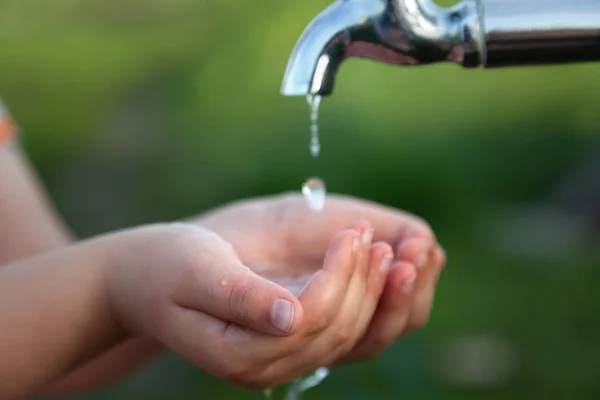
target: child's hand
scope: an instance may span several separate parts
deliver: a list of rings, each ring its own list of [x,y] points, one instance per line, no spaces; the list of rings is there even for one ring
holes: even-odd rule
[[[319,268],[333,236],[351,222],[364,219],[374,227],[374,241],[391,245],[396,254],[382,295],[374,300],[377,304],[377,309],[361,342],[340,360],[336,364],[368,359],[378,356],[399,339],[413,331],[424,327],[429,320],[440,274],[446,263],[446,257],[429,225],[420,218],[398,209],[352,197],[328,194],[324,209],[318,213],[311,211],[301,194],[294,193],[240,201],[210,212],[197,219],[197,223],[216,232],[233,245],[242,261],[259,274],[292,286]]]
[[[118,318],[130,332],[148,336],[161,342],[208,373],[242,386],[259,389],[273,386],[296,378],[321,366],[329,365],[355,346],[366,330],[384,286],[392,248],[386,245],[372,246],[367,234],[364,241],[356,228],[342,231],[332,241],[325,259],[323,269],[316,274],[297,298],[284,288],[259,276],[243,265],[230,245],[212,232],[190,225],[177,224],[141,229],[124,234],[114,253],[114,267],[109,276],[109,295]]]

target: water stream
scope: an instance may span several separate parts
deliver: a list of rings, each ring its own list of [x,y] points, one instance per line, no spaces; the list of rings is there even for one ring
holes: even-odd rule
[[[329,369],[325,367],[321,367],[311,374],[293,381],[287,389],[284,400],[298,400],[302,398],[302,393],[320,384],[330,373]],[[306,201],[307,207],[314,212],[319,212],[323,210],[326,200],[326,186],[323,180],[318,177],[310,177],[302,186],[302,192]],[[309,108],[310,126],[310,143],[309,147],[310,153],[315,158],[319,156],[320,152],[320,145],[318,119],[319,107],[321,100],[321,96],[308,95],[307,100]],[[266,399],[270,400],[273,399],[273,392],[271,388],[264,391]]]

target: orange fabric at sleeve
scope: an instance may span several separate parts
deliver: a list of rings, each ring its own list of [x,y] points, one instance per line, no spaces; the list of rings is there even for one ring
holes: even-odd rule
[[[2,103],[0,101],[0,147],[1,147],[9,143],[14,139],[17,134],[17,127],[13,120],[11,116]]]
[[[9,118],[5,117],[0,120],[0,147],[10,142],[15,137],[16,133],[16,129],[13,122]]]

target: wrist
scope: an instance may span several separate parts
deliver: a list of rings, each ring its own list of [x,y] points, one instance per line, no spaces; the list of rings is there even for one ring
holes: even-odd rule
[[[152,289],[157,283],[153,281],[152,273],[158,253],[168,238],[164,236],[165,226],[158,224],[127,230],[107,237],[105,245],[105,256],[107,260],[107,267],[105,273],[105,279],[109,300],[116,319],[129,337],[138,336],[154,337],[156,332],[152,323],[156,294]]]

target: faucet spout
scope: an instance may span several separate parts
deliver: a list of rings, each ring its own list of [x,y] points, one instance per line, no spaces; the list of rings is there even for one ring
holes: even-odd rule
[[[405,65],[420,65],[448,61],[467,67],[480,67],[488,68],[523,65],[600,61],[600,0],[464,0],[448,8],[439,7],[431,0],[336,0],[311,22],[299,39],[289,60],[281,91],[285,95],[329,95],[333,92],[337,72],[342,62],[349,57],[367,58],[386,63]]]
[[[367,7],[356,7],[357,1],[349,0],[338,0],[321,12],[306,28],[295,45],[284,75],[281,91],[283,95],[290,96],[309,95],[330,95],[333,89],[338,68],[347,55],[348,49],[352,41],[351,31],[362,26],[374,16],[383,12],[383,2],[376,0],[367,0],[363,2]]]
[[[334,89],[336,75],[342,62],[349,57],[366,58],[390,64],[415,65],[443,61],[452,61],[468,66],[480,64],[480,47],[483,41],[479,32],[478,0],[466,0],[451,8],[438,7],[432,0],[336,0],[310,23],[299,38],[289,60],[282,84],[281,93],[286,96],[311,95],[329,96]]]

